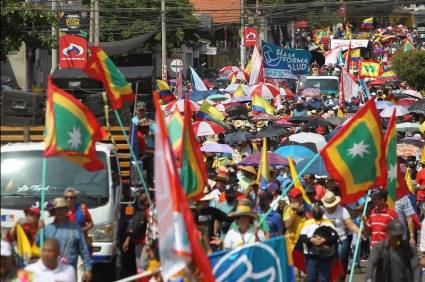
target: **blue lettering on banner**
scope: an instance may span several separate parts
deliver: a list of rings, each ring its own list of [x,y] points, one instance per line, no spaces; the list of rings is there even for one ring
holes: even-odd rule
[[[262,42],[263,60],[263,64],[266,77],[275,78],[292,78],[298,75],[305,75],[308,73],[310,62],[312,56],[310,52],[305,50],[297,49],[292,49],[282,48],[276,45],[270,43]]]

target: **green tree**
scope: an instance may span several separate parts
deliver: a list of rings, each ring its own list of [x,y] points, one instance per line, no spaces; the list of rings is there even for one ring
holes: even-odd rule
[[[8,52],[11,51],[19,50],[23,42],[27,44],[27,46],[34,49],[37,48],[48,47],[53,43],[51,37],[51,25],[56,23],[55,19],[52,14],[36,4],[26,3],[15,0],[1,0],[1,58],[4,59]]]
[[[415,88],[420,91],[425,90],[425,50],[413,50],[406,52],[399,52],[394,55],[392,62],[393,67],[400,80],[405,81],[411,86]]]
[[[160,1],[140,0],[110,0],[108,1],[101,1],[100,24],[100,33],[101,41],[114,41],[126,39],[134,37],[144,33],[155,32],[155,36],[147,42],[146,46],[150,47],[155,43],[161,41],[161,12]],[[173,51],[181,46],[182,44],[191,45],[197,40],[196,31],[200,24],[196,16],[193,15],[193,8],[188,0],[173,0],[171,1],[166,1],[167,46],[168,51]]]

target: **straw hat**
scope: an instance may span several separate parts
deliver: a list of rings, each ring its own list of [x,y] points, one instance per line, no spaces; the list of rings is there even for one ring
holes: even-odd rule
[[[256,169],[252,166],[239,166],[239,170],[240,169],[255,175],[257,174]]]
[[[331,191],[327,191],[321,200],[325,208],[331,208],[337,205],[341,202],[341,197],[337,196],[332,192]]]
[[[261,128],[265,126],[265,124],[266,124],[264,120],[261,120],[257,122],[257,128]]]
[[[245,123],[241,120],[235,120],[234,123],[235,128],[238,128],[243,126],[244,124]]]
[[[65,198],[63,197],[59,197],[54,199],[52,205],[53,203],[53,209],[66,208],[68,207],[68,204]]]
[[[257,217],[256,213],[253,212],[251,206],[246,205],[242,205],[238,204],[236,211],[234,212],[229,213],[228,217],[231,218],[235,218],[243,216],[249,216],[253,218],[255,218]]]

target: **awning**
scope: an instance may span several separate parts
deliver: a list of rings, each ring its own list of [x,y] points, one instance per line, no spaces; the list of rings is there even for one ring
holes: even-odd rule
[[[145,78],[151,78],[154,74],[154,66],[135,66],[133,67],[119,67],[119,69],[127,80],[137,80]],[[56,69],[52,75],[52,79],[84,79],[89,77],[80,69],[72,68],[67,69]]]
[[[100,42],[100,47],[110,56],[114,56],[121,55],[125,53],[127,53],[138,47],[138,46],[146,41],[152,37],[155,33],[156,32],[151,32],[146,34],[145,34],[132,38],[124,40],[119,41],[107,42]]]

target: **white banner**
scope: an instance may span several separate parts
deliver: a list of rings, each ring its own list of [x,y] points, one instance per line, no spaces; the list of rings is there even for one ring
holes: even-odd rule
[[[356,39],[350,40],[336,39],[332,39],[331,42],[331,47],[330,45],[331,50],[336,49],[334,48],[342,47],[342,50],[347,50],[349,47],[351,41],[351,49],[360,48],[365,48],[368,46],[369,40]]]

